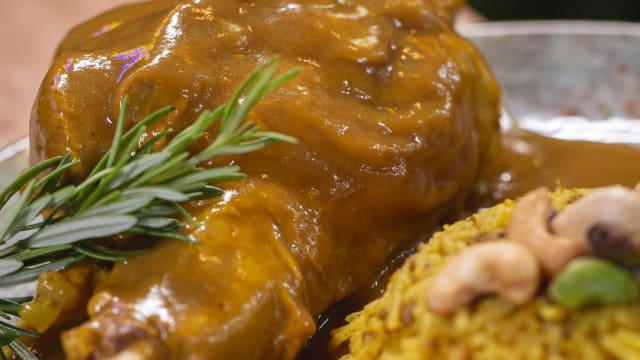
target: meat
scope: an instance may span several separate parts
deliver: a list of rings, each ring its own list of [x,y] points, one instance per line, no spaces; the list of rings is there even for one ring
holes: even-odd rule
[[[118,265],[100,280],[88,305],[89,321],[63,334],[63,345],[69,359],[109,358],[132,351],[147,359],[292,359],[315,328],[314,318],[328,306],[368,286],[387,260],[428,232],[444,214],[457,210],[496,138],[499,92],[490,72],[476,49],[452,31],[449,17],[458,2],[445,0],[393,1],[266,0],[258,2],[222,0],[158,0],[118,8],[76,27],[61,44],[37,97],[31,121],[32,161],[68,151],[83,163],[69,178],[80,180],[110,144],[119,102],[128,93],[132,105],[128,120],[130,125],[159,107],[172,104],[178,109],[157,127],[182,129],[202,111],[226,101],[243,78],[259,63],[279,54],[281,68],[302,67],[301,75],[265,99],[249,117],[263,128],[295,136],[300,144],[278,144],[258,152],[209,164],[238,163],[249,176],[245,181],[228,185],[224,198],[189,206],[203,226],[193,232],[195,246],[167,239],[145,253]],[[201,148],[216,135],[212,128],[204,140],[191,146]]]

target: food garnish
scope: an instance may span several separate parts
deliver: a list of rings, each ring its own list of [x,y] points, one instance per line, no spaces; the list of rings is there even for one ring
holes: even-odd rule
[[[548,292],[551,299],[557,303],[568,308],[583,308],[591,306],[618,305],[630,303],[638,299],[640,292],[640,286],[634,276],[627,270],[609,261],[592,257],[583,257],[572,261],[554,278],[549,287]]]
[[[522,246],[511,242],[497,241],[479,244],[471,247],[446,264],[431,284],[427,299],[429,308],[438,313],[448,314],[467,304],[479,296],[490,294],[497,294],[515,304],[523,304],[529,301],[536,293],[541,276],[540,266],[533,255]]]
[[[586,241],[579,237],[562,236],[549,230],[549,217],[552,211],[550,191],[541,187],[524,195],[516,204],[511,215],[509,224],[506,229],[506,238],[527,248],[538,260],[545,273],[549,275],[555,274],[565,267],[573,258],[588,253],[589,249]]]
[[[637,267],[640,263],[640,224],[638,220],[640,216],[640,192],[618,186],[613,186],[596,191],[591,194],[580,199],[553,218],[550,224],[551,230],[558,235],[580,239],[599,257],[608,259],[616,263],[631,267]]]
[[[445,265],[432,282],[428,297],[430,309],[438,314],[449,314],[469,304],[480,296],[489,292],[497,295],[513,305],[522,305],[533,298],[543,279],[532,276],[515,278],[513,269],[517,268],[519,272],[530,267],[522,259],[519,267],[512,266],[514,254],[507,244],[512,243],[519,244],[535,258],[550,282],[547,292],[552,301],[568,308],[578,309],[592,306],[623,305],[636,301],[640,293],[640,285],[629,269],[624,267],[636,265],[640,244],[636,241],[637,215],[640,204],[640,196],[633,190],[615,186],[598,190],[584,196],[568,206],[552,218],[551,195],[547,189],[537,189],[523,196],[515,205],[506,228],[504,241],[477,244],[464,250]],[[473,291],[463,294],[458,290],[456,298],[447,300],[448,307],[438,306],[447,295],[453,294],[452,289],[466,289],[474,283]],[[529,289],[527,298],[515,298],[504,291],[510,287]],[[491,273],[472,264],[486,263],[491,258]],[[464,271],[471,267],[476,271]],[[492,252],[481,250],[488,247]]]
[[[189,201],[211,199],[219,196],[224,192],[213,184],[241,179],[245,176],[236,165],[205,168],[200,165],[222,155],[241,154],[258,150],[275,142],[297,142],[294,138],[278,133],[261,130],[246,117],[254,106],[265,96],[285,83],[300,71],[295,68],[276,77],[277,65],[273,59],[257,67],[238,88],[229,102],[212,111],[204,111],[193,124],[174,136],[164,147],[157,149],[159,142],[171,136],[171,130],[161,131],[139,146],[139,141],[150,125],[173,111],[173,107],[162,108],[124,132],[128,101],[126,96],[123,100],[112,145],[92,170],[87,178],[77,185],[65,184],[64,173],[79,162],[66,155],[50,158],[28,169],[0,193],[0,286],[16,285],[34,280],[43,272],[58,271],[69,265],[87,258],[110,261],[122,261],[144,249],[125,250],[95,241],[121,234],[142,235],[161,238],[172,238],[189,242],[194,240],[180,232],[182,228],[199,225],[180,204]],[[0,347],[9,347],[20,360],[37,359],[18,337],[34,337],[38,334],[16,326],[19,308],[30,298],[0,299]],[[189,145],[217,122],[220,127],[219,133],[213,142],[203,150],[193,154],[188,151]],[[0,350],[0,358],[5,358],[4,353]]]

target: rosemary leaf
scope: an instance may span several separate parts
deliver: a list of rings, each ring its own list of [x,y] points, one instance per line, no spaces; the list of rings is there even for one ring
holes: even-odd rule
[[[85,256],[80,254],[76,254],[71,256],[65,257],[59,260],[38,264],[28,268],[24,268],[17,272],[1,277],[0,278],[0,286],[7,286],[25,283],[36,279],[40,273],[51,271],[58,271],[69,265],[79,261],[85,258]]]
[[[98,207],[93,208],[81,214],[81,217],[86,218],[86,217],[107,216],[111,214],[129,214],[137,210],[142,208],[148,204],[153,200],[153,196],[137,196],[125,198],[116,202],[112,202]]]
[[[231,146],[227,146],[216,148],[208,148],[204,150],[204,151],[193,157],[190,161],[195,165],[199,164],[211,158],[226,155],[241,154],[250,152],[258,150],[264,147],[266,145],[258,143],[258,144],[243,145]]]
[[[21,195],[17,195],[17,200],[13,203],[9,204],[7,207],[0,210],[0,244],[4,244],[6,242],[6,238],[10,237],[13,235],[10,231],[15,221],[22,209],[28,202],[30,196],[33,190],[33,181],[27,187]]]
[[[75,243],[82,240],[102,238],[119,234],[130,230],[137,222],[136,216],[127,215],[98,215],[89,217],[82,217],[78,219],[63,221],[49,226],[36,233],[29,241],[29,246],[37,248]]]
[[[81,184],[77,187],[75,196],[79,202],[85,199],[88,192],[93,189],[93,187],[108,175],[112,173],[114,169],[108,168],[110,169],[102,169],[101,171],[97,171],[93,173]]]
[[[42,214],[43,211],[53,203],[54,197],[52,194],[45,194],[30,204],[23,208],[14,221],[15,225],[11,227],[23,227],[27,225],[33,221],[37,217]]]
[[[72,185],[68,185],[52,193],[53,197],[53,198],[52,202],[55,207],[59,206],[64,204],[71,199],[74,194],[76,191],[76,186]]]
[[[165,150],[170,153],[175,154],[185,151],[192,142],[204,134],[204,132],[224,113],[225,107],[221,106],[213,111],[205,111],[197,118],[195,122],[188,127],[179,134],[166,146]]]
[[[52,191],[55,187],[64,173],[69,169],[79,164],[81,162],[77,161],[65,162],[66,158],[64,158],[60,165],[55,169],[37,182],[33,187],[37,189],[41,189],[41,194],[46,194]]]
[[[142,218],[137,222],[136,226],[141,227],[155,229],[162,229],[169,228],[176,229],[180,227],[180,222],[175,219],[171,218],[161,217],[149,217],[145,218]]]
[[[12,324],[8,323],[4,321],[0,321],[0,336],[4,336],[8,333],[14,334],[19,336],[32,337],[37,337],[37,334],[20,328]]]
[[[117,155],[120,150],[121,146],[121,140],[124,129],[125,118],[128,105],[128,96],[125,95],[122,100],[121,105],[121,110],[119,114],[115,132],[112,141],[112,146],[111,146],[106,165],[107,167],[111,167],[114,163]]]
[[[142,216],[155,217],[170,216],[175,214],[178,212],[174,206],[162,205],[151,205],[140,210],[139,213]]]
[[[170,135],[174,131],[171,129],[166,129],[161,132],[157,134],[152,137],[141,146],[136,152],[133,158],[143,155],[148,154],[152,152],[154,147],[163,140]]]
[[[34,179],[41,174],[47,169],[61,162],[64,158],[64,156],[58,156],[53,158],[45,160],[32,167],[27,170],[15,180],[6,188],[0,193],[0,206],[3,207],[12,195],[16,193],[20,189],[29,182]]]
[[[21,342],[17,340],[11,341],[8,345],[14,353],[18,357],[23,360],[38,360],[38,358],[32,353],[28,347],[27,347]]]
[[[189,200],[193,201],[200,200],[206,200],[214,198],[221,196],[224,192],[223,190],[215,186],[205,185],[199,189],[199,191],[189,194]]]
[[[133,189],[123,191],[121,196],[125,198],[134,197],[143,197],[154,198],[170,202],[183,202],[189,200],[188,196],[181,192],[170,188],[164,187],[157,186],[153,187],[141,187]]]
[[[175,155],[165,162],[142,174],[131,183],[132,187],[140,186],[143,184],[160,184],[179,177],[193,170],[193,166],[190,166],[185,162],[188,157],[188,153],[184,152],[183,154]]]
[[[139,227],[135,227],[131,229],[130,228],[129,232],[135,234],[150,236],[161,238],[174,239],[180,240],[191,244],[195,243],[195,239],[187,235],[182,234],[171,231],[158,231]]]
[[[45,247],[41,248],[31,248],[25,249],[21,251],[15,255],[15,259],[25,262],[54,254],[68,250],[71,248],[71,245],[65,244],[64,245],[52,246]]]
[[[97,244],[88,241],[80,244],[85,248],[109,255],[127,258],[131,256],[143,253],[147,249],[125,250],[119,249],[115,249]]]
[[[265,95],[265,90],[268,86],[271,79],[274,75],[277,69],[274,63],[268,63],[261,72],[260,71],[251,84],[252,85],[246,93],[242,102],[238,107],[231,112],[227,120],[225,130],[233,131],[240,125],[242,120],[246,117],[250,109]],[[230,104],[233,106],[237,104]]]
[[[116,168],[122,167],[126,164],[131,161],[132,157],[131,155],[139,144],[139,139],[145,134],[147,127],[141,127],[135,135],[135,137],[128,143],[123,145],[123,149],[121,151],[120,157],[116,164]]]
[[[164,162],[170,158],[171,154],[165,151],[163,152],[142,156],[123,167],[120,171],[105,189],[108,191],[117,188],[140,175],[146,171]]]
[[[147,127],[160,119],[164,117],[176,108],[173,106],[167,106],[160,109],[150,115],[135,125],[130,129],[123,135],[122,140],[124,143],[131,141],[131,139],[135,139],[135,135],[140,127]],[[120,113],[124,117],[126,114],[126,112],[121,110]]]
[[[176,180],[172,181],[168,185],[173,188],[184,192],[196,190],[201,187],[200,184],[205,183],[215,182],[217,183],[231,181],[244,179],[245,175],[240,172],[240,168],[237,166],[228,166],[224,167],[216,168],[206,170],[202,169],[199,171]]]
[[[17,260],[13,259],[0,259],[0,277],[3,276],[10,274],[18,270],[23,267],[23,265],[22,261]]]
[[[287,135],[274,132],[263,131],[259,131],[251,135],[257,137],[267,139],[270,143],[277,142],[283,142],[295,144],[298,142],[296,138]]]
[[[9,314],[14,316],[18,316],[18,312],[21,306],[25,303],[32,300],[32,297],[22,297],[18,298],[14,298],[0,299],[0,313]]]
[[[100,260],[107,261],[117,262],[126,260],[128,258],[125,256],[120,256],[108,254],[80,245],[74,245],[73,248],[78,252],[89,257]]]

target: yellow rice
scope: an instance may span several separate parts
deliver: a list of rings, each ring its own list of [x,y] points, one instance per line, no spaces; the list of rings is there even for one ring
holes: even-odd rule
[[[640,359],[640,303],[627,306],[594,308],[579,311],[566,309],[552,303],[542,294],[524,307],[514,307],[494,297],[486,298],[449,316],[435,315],[428,310],[425,299],[430,280],[446,260],[472,243],[487,239],[504,228],[508,222],[514,201],[507,201],[501,204],[446,227],[420,248],[392,277],[383,296],[367,305],[363,310],[348,317],[348,324],[334,332],[331,344],[335,351],[349,352],[341,360],[368,359],[485,359],[489,360],[512,359]],[[584,190],[559,190],[554,193],[554,208],[559,209],[583,194]]]

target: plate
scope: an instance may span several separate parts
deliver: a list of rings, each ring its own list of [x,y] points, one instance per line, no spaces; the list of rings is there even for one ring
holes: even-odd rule
[[[28,148],[29,142],[28,138],[24,138],[19,141],[11,145],[0,151],[0,188],[4,188],[19,175],[22,170],[28,165]]]
[[[473,41],[482,52],[491,66],[503,90],[503,106],[520,127],[558,138],[574,140],[586,140],[611,143],[625,143],[640,144],[640,30],[640,25],[630,23],[573,21],[540,21],[536,22],[503,22],[462,25],[457,28],[459,32]]]

